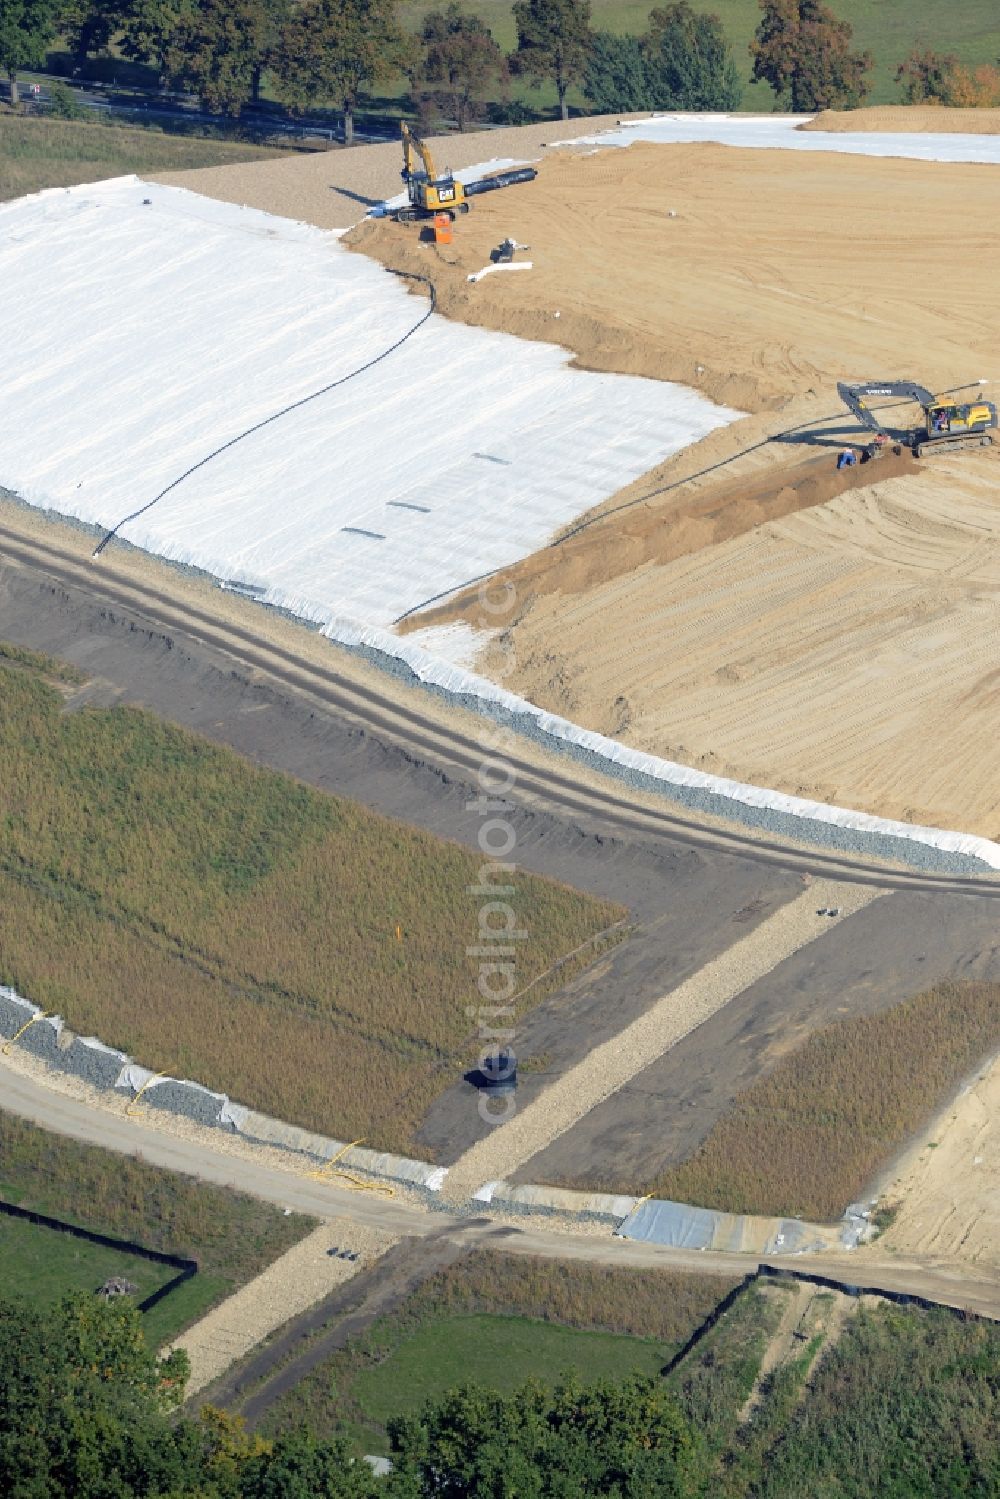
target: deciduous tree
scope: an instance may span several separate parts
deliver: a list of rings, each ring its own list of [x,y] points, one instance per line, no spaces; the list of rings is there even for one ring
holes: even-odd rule
[[[686,0],[677,0],[666,7],[651,11],[648,31],[643,41],[647,88],[652,108],[687,110],[732,110],[738,108],[742,95],[742,86],[720,20],[716,15],[696,12]]]
[[[279,94],[297,112],[317,102],[330,101],[343,111],[345,142],[353,141],[353,116],[363,91],[393,75],[406,56],[406,44],[397,20],[394,0],[303,0],[282,30],[272,64],[278,83]]]
[[[513,8],[518,40],[517,47],[511,58],[511,68],[536,82],[551,80],[555,84],[562,119],[568,119],[566,96],[570,84],[583,80],[592,39],[589,23],[591,11],[590,0],[516,0]]]
[[[619,111],[640,111],[650,108],[644,56],[639,38],[598,30],[593,35],[583,81],[584,93],[599,113],[613,113]]]
[[[187,0],[176,24],[165,39],[163,50],[163,67],[171,82],[193,88],[206,110],[236,117],[253,95],[255,73],[266,50],[269,32],[267,12],[261,0]]]
[[[953,54],[940,54],[928,49],[915,47],[904,61],[896,69],[895,80],[901,87],[903,102],[910,105],[928,101],[947,102],[949,97],[950,78],[958,64],[957,56]]]
[[[431,86],[438,103],[451,112],[463,131],[476,112],[478,95],[490,84],[500,85],[506,81],[507,67],[503,53],[490,32],[478,16],[465,13],[457,0],[452,0],[446,10],[432,12],[425,16],[422,32],[423,56],[416,83]]]
[[[806,112],[829,107],[856,107],[868,93],[872,58],[868,52],[851,53],[852,26],[836,17],[820,0],[760,0],[762,18],[749,48],[754,60],[752,78],[769,84],[779,99],[789,102],[795,112]]]
[[[55,29],[55,0],[0,0],[0,67],[8,76],[11,105],[15,107],[19,104],[18,74],[26,68],[41,65],[44,61],[46,47],[53,38]]]

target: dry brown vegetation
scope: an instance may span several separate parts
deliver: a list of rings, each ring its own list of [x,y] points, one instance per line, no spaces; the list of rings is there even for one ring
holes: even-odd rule
[[[254,1106],[324,1132],[404,1149],[431,1099],[456,1079],[475,1056],[468,1006],[476,1005],[476,967],[465,950],[477,940],[479,860],[469,852],[268,771],[131,708],[65,713],[60,695],[24,663],[20,670],[0,669],[3,845],[0,854],[0,981],[159,1070],[191,1076]],[[596,941],[524,996],[524,1008],[542,1000],[621,933],[598,936],[623,918],[623,910],[519,872],[510,901],[528,938],[519,945],[518,977],[524,985],[592,937]]]
[[[1000,983],[946,982],[878,1015],[851,1018],[822,1029],[777,1064],[771,1073],[737,1096],[730,1114],[718,1122],[691,1158],[665,1172],[654,1185],[655,1195],[728,1211],[768,1214],[793,1214],[820,1220],[835,1219],[858,1196],[889,1157],[948,1097],[973,1067],[1000,1046]]]
[[[569,1261],[547,1260],[483,1250],[431,1276],[411,1297],[407,1309],[418,1315],[452,1316],[462,1314],[510,1315],[549,1321],[568,1327],[683,1343],[739,1281],[736,1277],[693,1275],[666,1269],[643,1269]]]

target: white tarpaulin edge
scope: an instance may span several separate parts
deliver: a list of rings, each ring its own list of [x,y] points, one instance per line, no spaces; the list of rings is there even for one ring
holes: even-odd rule
[[[420,680],[454,694],[468,695],[535,719],[542,731],[553,738],[582,747],[597,756],[670,785],[697,788],[748,806],[767,808],[796,817],[881,836],[911,841],[976,858],[992,869],[1000,869],[1000,844],[982,836],[901,822],[744,783],[672,762],[632,748],[553,714],[462,667],[439,658],[419,646],[379,628],[344,619],[334,620],[323,632],[333,640],[349,646],[364,646],[404,662]]]

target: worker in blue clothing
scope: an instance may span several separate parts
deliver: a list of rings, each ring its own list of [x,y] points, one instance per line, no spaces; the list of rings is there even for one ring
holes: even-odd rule
[[[845,447],[838,456],[837,465],[838,470],[855,465],[857,461],[857,457],[855,451],[850,447]]]

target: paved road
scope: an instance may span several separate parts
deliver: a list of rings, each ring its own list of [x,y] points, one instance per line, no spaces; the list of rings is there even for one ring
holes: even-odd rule
[[[335,708],[387,743],[398,744],[444,770],[475,776],[483,763],[483,745],[466,730],[454,725],[438,700],[437,715],[401,702],[330,667],[303,660],[293,651],[261,639],[252,629],[240,627],[204,609],[178,603],[170,594],[141,581],[102,574],[100,563],[81,559],[79,554],[0,524],[0,557],[44,573],[48,578],[88,590],[94,597],[133,611],[159,628],[197,639],[278,683]],[[781,868],[895,890],[919,890],[1000,897],[1000,876],[935,874],[906,870],[826,849],[808,848],[777,837],[753,837],[737,826],[710,825],[696,814],[648,804],[618,781],[579,777],[572,765],[556,767],[551,756],[535,755],[531,741],[523,740],[523,750],[503,754],[517,781],[510,798],[563,813],[596,815],[614,831],[659,836],[692,848],[720,850]]]

